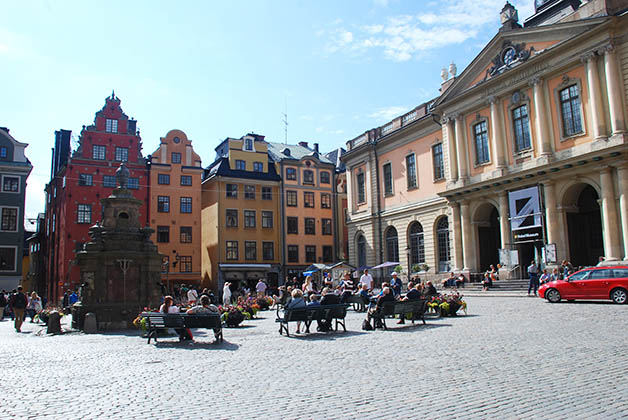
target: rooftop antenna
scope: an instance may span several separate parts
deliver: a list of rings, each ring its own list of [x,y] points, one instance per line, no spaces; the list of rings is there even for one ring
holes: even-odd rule
[[[284,118],[283,119],[284,126],[285,144],[287,144],[288,132],[288,124],[287,105],[287,96],[285,99],[285,112],[283,113],[282,114]]]

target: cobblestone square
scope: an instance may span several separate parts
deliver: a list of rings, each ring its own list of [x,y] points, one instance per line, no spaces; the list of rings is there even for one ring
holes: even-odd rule
[[[538,298],[468,297],[469,315],[455,318],[427,319],[427,326],[389,322],[389,331],[363,332],[360,328],[364,315],[350,311],[347,320],[348,333],[314,334],[289,337],[279,336],[274,312],[262,312],[259,319],[246,321],[241,328],[224,330],[225,343],[214,346],[211,331],[195,330],[196,343],[178,343],[175,336],[161,339],[157,345],[149,345],[134,331],[86,335],[74,332],[48,337],[41,326],[25,322],[21,335],[14,332],[11,320],[0,321],[0,366],[3,373],[1,418],[74,419],[118,418],[123,419],[269,419],[441,419],[505,418],[608,419],[628,417],[627,391],[628,306],[595,302],[549,304]]]

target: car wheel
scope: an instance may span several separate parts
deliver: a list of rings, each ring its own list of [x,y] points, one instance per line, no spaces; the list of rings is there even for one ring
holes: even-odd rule
[[[546,291],[545,294],[546,299],[551,303],[556,303],[560,302],[561,298],[560,292],[556,289],[552,288]]]
[[[628,293],[625,289],[621,288],[616,288],[611,291],[610,297],[613,302],[619,304],[623,304],[627,302],[628,298]]]

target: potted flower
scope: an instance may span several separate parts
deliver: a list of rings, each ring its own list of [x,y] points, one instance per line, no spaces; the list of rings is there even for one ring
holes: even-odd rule
[[[245,319],[245,315],[244,315],[242,310],[235,306],[230,305],[225,307],[220,307],[219,309],[221,313],[221,318],[224,323],[229,327],[237,327]]]

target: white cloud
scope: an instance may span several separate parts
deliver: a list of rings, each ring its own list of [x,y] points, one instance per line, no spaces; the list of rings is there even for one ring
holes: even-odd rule
[[[458,45],[476,37],[484,26],[491,25],[496,33],[499,27],[499,13],[503,6],[503,0],[443,0],[431,7],[431,10],[414,15],[387,16],[383,21],[367,25],[357,26],[350,31],[342,27],[335,27],[331,30],[324,31],[329,40],[326,50],[329,53],[341,52],[354,54],[363,54],[372,50],[379,50],[385,58],[395,61],[406,61],[418,57],[424,52],[452,45]],[[530,0],[513,1],[520,11],[521,21],[533,12]]]
[[[374,119],[378,121],[389,121],[402,114],[407,111],[407,107],[397,106],[389,106],[391,107],[381,108],[370,114],[368,114],[368,117]]]

